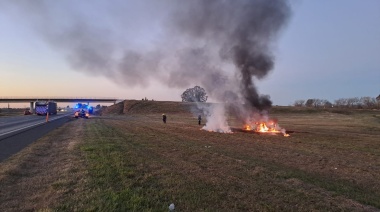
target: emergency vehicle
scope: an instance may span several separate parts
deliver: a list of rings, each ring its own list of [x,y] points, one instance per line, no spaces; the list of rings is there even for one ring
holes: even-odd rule
[[[94,113],[93,112],[93,107],[90,106],[85,104],[79,103],[77,103],[74,108],[78,110],[74,113],[74,117],[77,118],[86,118],[88,119],[90,114]]]
[[[50,115],[57,114],[57,104],[58,103],[49,101],[50,102],[36,102],[35,105],[35,114],[40,115],[45,115],[49,114]]]

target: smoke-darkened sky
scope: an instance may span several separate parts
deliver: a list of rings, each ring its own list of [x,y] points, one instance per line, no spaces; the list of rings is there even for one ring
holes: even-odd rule
[[[213,5],[214,11],[205,11],[186,14],[189,8],[197,9],[197,4],[177,5],[172,0],[160,1],[116,1],[112,4],[102,1],[81,2],[75,1],[56,2],[48,1],[18,1],[22,4],[11,3],[0,0],[0,96],[109,96],[130,99],[140,99],[144,97],[151,99],[180,101],[180,95],[186,88],[199,84],[205,87],[216,84],[225,83],[224,79],[234,77],[238,73],[234,56],[221,54],[220,48],[228,48],[229,52],[235,46],[243,46],[241,40],[247,41],[246,45],[253,46],[258,50],[248,52],[258,58],[267,55],[271,62],[267,63],[261,62],[254,67],[269,68],[264,75],[255,75],[252,82],[259,95],[268,94],[275,105],[289,105],[297,99],[318,98],[332,100],[343,97],[368,96],[377,96],[380,92],[380,2],[375,0],[361,1],[355,0],[319,1],[290,1],[290,5],[279,5],[272,7],[261,4],[268,1],[259,0],[251,7],[262,9],[257,11],[247,9],[247,14],[239,15],[244,5],[252,1],[242,1],[227,15],[223,16],[215,11],[222,11],[234,3]],[[238,27],[244,27],[253,26],[242,33],[239,41],[235,39]],[[205,22],[200,31],[197,27],[206,18],[213,23]],[[202,80],[203,69],[207,71],[206,80]],[[249,20],[255,20],[260,17],[264,21],[256,23]],[[205,1],[194,1],[202,5]],[[205,17],[205,14],[215,15],[212,17]],[[275,5],[283,1],[273,1]],[[187,73],[196,73],[196,77]],[[192,67],[199,71],[192,72]],[[216,101],[220,95],[216,93]],[[270,19],[277,15],[277,19]]]

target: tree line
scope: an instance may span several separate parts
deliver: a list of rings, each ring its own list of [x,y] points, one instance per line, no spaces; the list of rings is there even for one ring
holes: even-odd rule
[[[300,100],[296,100],[293,105],[293,106],[300,107],[304,107],[325,108],[341,108],[362,109],[380,109],[380,95],[377,97],[362,97],[344,98],[340,98],[334,101],[333,103],[327,100],[323,99],[318,99],[312,98],[314,99]]]
[[[340,108],[363,109],[380,109],[380,95],[376,97],[360,97],[344,98],[340,98],[331,102],[325,99],[319,99],[315,98],[304,100],[296,100],[292,106],[298,107],[329,108]],[[208,97],[205,89],[199,86],[195,86],[194,88],[189,88],[182,93],[181,97],[183,102],[206,102]]]

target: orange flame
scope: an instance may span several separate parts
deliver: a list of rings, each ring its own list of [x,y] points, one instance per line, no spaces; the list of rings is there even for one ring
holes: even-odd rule
[[[251,131],[254,129],[255,132],[266,133],[284,133],[282,134],[286,137],[289,137],[290,135],[284,132],[286,131],[282,130],[278,130],[281,129],[273,122],[271,121],[266,123],[264,122],[260,122],[262,123],[257,122],[253,125],[255,125],[255,127],[248,124],[244,125],[244,130]]]
[[[266,132],[273,133],[279,133],[282,131],[276,130],[276,125],[270,124],[267,125],[267,124],[263,122],[264,123],[256,123],[257,126],[256,129],[257,132],[268,133]]]
[[[248,125],[245,125],[244,130],[250,131],[251,129],[252,128]]]

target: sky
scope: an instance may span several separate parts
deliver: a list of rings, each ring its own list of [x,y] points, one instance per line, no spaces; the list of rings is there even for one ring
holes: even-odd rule
[[[380,0],[321,0],[317,1],[307,0],[291,0],[292,13],[289,20],[276,39],[272,49],[275,60],[274,69],[264,78],[255,82],[259,93],[270,95],[274,105],[289,105],[299,99],[318,98],[332,101],[339,98],[370,96],[375,97],[380,94]],[[63,97],[115,97],[119,99],[138,99],[145,98],[164,101],[182,101],[180,96],[187,87],[170,86],[158,78],[151,79],[148,83],[130,82],[122,82],[118,79],[112,78],[100,71],[84,71],[69,62],[65,46],[71,44],[58,40],[48,40],[42,35],[39,23],[51,20],[39,20],[38,14],[25,15],[21,5],[14,4],[9,6],[7,0],[0,0],[0,97],[52,96]],[[117,40],[119,45],[130,46],[134,48],[149,49],[151,45],[158,45],[162,32],[166,30],[162,23],[167,5],[151,1],[124,1],[121,8],[109,7],[107,1],[71,1],[52,3],[48,9],[54,20],[53,31],[67,24],[71,14],[81,14],[87,20],[92,20],[91,24],[105,26],[108,30],[120,32],[113,34],[103,31],[100,35],[120,36],[109,40]],[[122,23],[115,22],[119,14],[123,16]],[[107,41],[104,45],[104,55],[108,52]],[[96,40],[98,33],[92,39]],[[73,9],[73,13],[67,11]],[[197,84],[187,86],[192,87]]]

